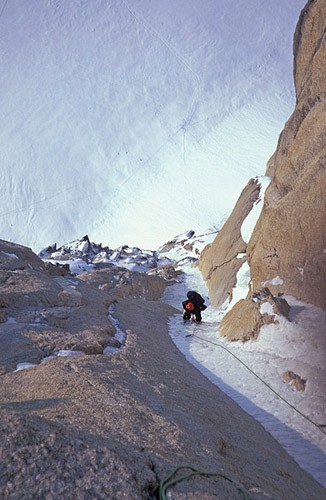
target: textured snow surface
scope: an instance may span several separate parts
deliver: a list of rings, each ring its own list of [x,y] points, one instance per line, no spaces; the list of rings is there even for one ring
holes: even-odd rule
[[[203,321],[200,325],[192,322],[184,324],[181,315],[171,316],[169,326],[170,334],[176,344],[190,362],[194,364],[207,378],[217,385],[243,408],[248,413],[256,419],[276,438],[301,467],[308,471],[322,484],[326,487],[326,399],[325,386],[326,372],[325,368],[326,350],[326,312],[311,305],[300,302],[293,297],[284,296],[291,307],[289,321],[282,317],[277,317],[278,324],[263,325],[257,340],[243,342],[231,342],[220,336],[218,330],[220,320],[229,309],[228,304],[218,310],[209,304],[207,288],[198,269],[190,265],[183,266],[184,280],[166,289],[163,300],[182,310],[181,302],[185,299],[187,290],[196,289],[206,300],[207,308],[203,313]],[[249,268],[245,262],[237,276],[237,284],[233,291],[233,296],[238,300],[246,295],[249,277],[247,272]],[[298,392],[283,381],[283,373],[290,370],[307,381],[305,392]],[[265,309],[271,304],[262,304],[263,312],[272,312]]]
[[[156,248],[172,234],[178,234],[186,227],[209,227],[231,210],[240,192],[250,177],[264,174],[266,162],[274,150],[280,133],[294,106],[292,67],[292,41],[294,29],[305,0],[220,0],[114,1],[100,0],[40,1],[2,0],[0,6],[0,107],[1,193],[0,208],[1,238],[31,246],[36,252],[50,241],[64,242],[79,238],[88,231],[92,239],[117,247],[125,242],[143,247]]]
[[[181,314],[171,317],[169,327],[171,336],[178,347],[190,362],[196,366],[207,378],[217,385],[246,411],[261,423],[282,445],[301,467],[308,471],[322,484],[326,487],[326,440],[325,429],[313,424],[289,405],[294,406],[304,415],[317,424],[326,424],[325,417],[326,399],[324,385],[326,375],[325,366],[326,347],[325,338],[325,312],[291,298],[286,297],[291,306],[291,323],[279,317],[280,324],[262,327],[258,340],[244,343],[228,341],[218,334],[219,311],[209,306],[203,313],[203,323],[198,324],[190,322],[184,326]],[[186,277],[185,282],[167,288],[164,301],[180,308],[188,289],[198,289],[205,296],[205,289],[198,271]],[[282,380],[282,374],[289,369],[307,380],[306,390],[298,393]],[[289,403],[277,396],[273,390]]]

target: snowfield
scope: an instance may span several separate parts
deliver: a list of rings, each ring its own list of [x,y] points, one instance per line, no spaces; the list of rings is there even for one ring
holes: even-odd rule
[[[214,224],[230,212],[243,187],[252,176],[264,174],[266,162],[273,152],[280,132],[294,105],[292,66],[292,41],[295,25],[305,1],[261,0],[169,0],[160,3],[147,0],[125,0],[118,2],[74,0],[68,2],[51,0],[47,2],[13,0],[0,4],[1,115],[0,120],[1,179],[2,193],[0,204],[1,238],[31,246],[36,252],[50,241],[64,242],[79,238],[88,232],[96,240],[116,247],[127,241],[142,248],[156,248],[174,234],[179,234],[188,226],[197,230]]]

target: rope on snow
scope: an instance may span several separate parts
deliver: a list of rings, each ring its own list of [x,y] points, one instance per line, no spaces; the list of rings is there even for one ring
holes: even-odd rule
[[[192,336],[193,336],[207,343],[214,345],[223,349],[231,355],[245,367],[280,399],[313,425],[324,434],[326,435],[326,431],[322,428],[326,425],[316,423],[293,405],[282,396],[274,389],[245,363],[237,356],[234,353],[224,346],[216,342],[211,341],[196,334],[196,330],[199,325],[195,325]]]

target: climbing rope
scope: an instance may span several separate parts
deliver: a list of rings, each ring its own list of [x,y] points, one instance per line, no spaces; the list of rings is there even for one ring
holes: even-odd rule
[[[250,495],[244,487],[234,480],[222,473],[214,472],[203,472],[198,470],[191,466],[180,466],[175,469],[165,478],[160,482],[159,493],[159,500],[167,500],[166,495],[167,489],[183,481],[195,476],[199,476],[208,478],[215,477],[219,477],[224,479],[229,482],[234,484],[238,490],[242,493],[244,499],[249,500],[251,499]],[[191,471],[178,477],[174,477],[181,469],[187,469]]]
[[[195,325],[192,336],[193,336],[205,342],[221,348],[228,352],[231,355],[238,361],[254,375],[258,379],[276,395],[280,399],[313,425],[324,434],[326,435],[326,431],[321,427],[326,427],[322,424],[319,424],[315,422],[303,413],[283,397],[264,380],[247,365],[242,360],[226,347],[220,344],[207,339],[202,337],[196,333],[197,326],[199,325]]]

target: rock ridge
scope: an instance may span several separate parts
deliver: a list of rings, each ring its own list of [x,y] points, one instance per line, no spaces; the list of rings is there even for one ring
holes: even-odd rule
[[[260,215],[254,227],[249,241],[245,243],[241,237],[241,228],[248,213],[244,206],[250,207],[247,190],[253,180],[244,189],[229,218],[211,245],[202,252],[199,267],[207,284],[212,303],[219,306],[231,301],[233,288],[237,280],[236,276],[242,262],[247,261],[250,269],[247,301],[267,283],[273,296],[283,293],[326,310],[326,235],[325,231],[326,213],[326,130],[325,126],[326,106],[326,59],[325,40],[326,4],[321,0],[309,0],[302,11],[295,31],[293,44],[294,64],[294,79],[296,95],[296,106],[280,135],[275,153],[267,163],[266,175],[272,179],[266,190]],[[235,252],[229,250],[236,245],[242,249],[241,263]],[[224,261],[229,263],[221,270],[218,265]],[[225,335],[233,336],[232,332],[224,328]],[[248,326],[252,319],[248,313]]]

